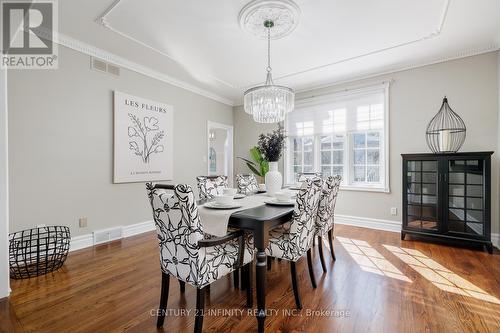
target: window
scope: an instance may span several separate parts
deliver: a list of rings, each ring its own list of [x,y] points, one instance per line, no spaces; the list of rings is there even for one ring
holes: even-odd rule
[[[335,175],[342,175],[342,188],[384,191],[389,192],[388,169],[387,165],[388,159],[388,111],[387,107],[388,85],[356,90],[347,93],[335,94],[305,102],[297,101],[295,110],[287,115],[286,124],[288,139],[285,157],[285,180],[288,185],[295,182],[298,173],[307,172],[321,172],[324,176]]]

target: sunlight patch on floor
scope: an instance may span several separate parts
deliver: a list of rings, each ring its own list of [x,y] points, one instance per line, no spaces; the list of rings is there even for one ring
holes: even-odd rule
[[[341,237],[335,237],[359,266],[364,271],[373,273],[407,282],[413,282],[401,272],[380,253],[365,241]]]
[[[407,264],[441,290],[475,298],[484,301],[500,304],[500,300],[461,277],[424,254],[417,250],[398,247],[384,244],[383,246],[397,257]]]

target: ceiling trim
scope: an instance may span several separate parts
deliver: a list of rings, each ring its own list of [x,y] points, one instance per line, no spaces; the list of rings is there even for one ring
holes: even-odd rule
[[[230,106],[234,106],[234,102],[232,100],[198,87],[191,84],[137,63],[117,55],[81,41],[61,33],[56,33],[54,36],[54,41],[59,44],[79,52],[95,57],[100,58],[119,66],[141,74],[158,80],[197,94],[216,101]]]
[[[291,77],[322,69],[339,64],[355,60],[376,54],[385,52],[402,47],[418,43],[427,40],[436,38],[441,34],[447,17],[451,0],[445,0],[445,1],[437,27],[434,31],[422,37],[409,41],[384,48],[372,51],[356,56],[346,58],[322,65],[275,77],[275,81],[285,78]],[[106,18],[116,7],[122,0],[115,0],[95,21],[110,30],[126,38],[150,49],[162,55],[183,66],[183,64],[172,56],[165,52],[158,49],[112,27]],[[235,89],[242,89],[244,90],[262,83],[263,82],[258,82],[244,86],[238,86],[218,78],[210,74],[204,73],[205,76],[226,86]]]
[[[438,37],[441,33],[443,29],[447,16],[450,3],[451,0],[446,0],[443,7],[437,29],[429,34],[419,38],[402,43],[369,52],[355,56],[350,57],[326,64],[295,72],[279,76],[274,79],[277,80],[291,77],[314,71],[323,69],[328,67],[358,59],[376,54],[381,53],[402,47],[410,45]]]
[[[352,78],[337,81],[333,81],[320,85],[313,86],[309,88],[300,89],[295,91],[296,95],[311,93],[311,96],[300,96],[296,99],[299,101],[304,98],[308,98],[315,96],[314,91],[324,89],[333,88],[340,85],[354,83],[359,81],[371,79],[404,71],[416,69],[423,67],[460,59],[492,52],[500,51],[500,43],[494,43],[481,48],[476,48],[458,52],[451,56],[439,58],[431,61],[406,65],[382,72],[374,72],[373,74],[357,76]],[[236,107],[242,106],[241,100],[234,103]],[[367,83],[370,85],[381,83],[377,81],[374,83]],[[390,82],[394,82],[394,79],[390,79]],[[384,80],[383,82],[388,80]]]
[[[451,56],[438,58],[430,61],[406,65],[382,72],[374,72],[373,74],[357,76],[349,79],[335,81],[324,84],[298,90],[296,90],[296,94],[304,93],[331,87],[342,84],[346,84],[376,77],[419,68],[432,65],[465,58],[475,56],[500,50],[500,44],[494,43],[483,47],[460,51]]]
[[[106,17],[122,0],[115,0],[115,2],[106,9],[104,13],[99,16],[95,21],[95,22],[99,24],[105,28],[123,37],[143,46],[160,54],[168,58],[183,67],[187,66],[180,61],[179,61],[169,54],[144,42],[133,37],[114,28],[108,21]],[[234,85],[207,73],[203,73],[205,77],[207,77],[224,85],[231,88],[235,89],[239,88]]]

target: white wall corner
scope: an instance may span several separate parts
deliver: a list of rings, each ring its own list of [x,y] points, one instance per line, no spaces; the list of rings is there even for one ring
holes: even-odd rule
[[[8,172],[8,131],[7,102],[7,71],[4,69],[0,69],[0,298],[6,297],[10,294],[9,279],[9,252],[8,248],[9,220],[9,192],[8,187],[9,183]]]

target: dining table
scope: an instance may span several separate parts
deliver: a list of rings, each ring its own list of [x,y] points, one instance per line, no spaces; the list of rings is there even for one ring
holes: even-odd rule
[[[268,204],[238,211],[232,214],[229,219],[229,227],[246,230],[252,233],[254,238],[254,245],[256,250],[255,271],[255,279],[257,302],[257,311],[256,315],[258,323],[258,332],[264,332],[264,325],[266,317],[265,300],[266,302],[266,286],[267,256],[265,251],[269,242],[269,231],[291,220],[294,208],[293,206],[272,206]],[[249,280],[246,287],[252,289],[252,284]]]
[[[269,240],[269,231],[291,220],[294,209],[294,205],[283,206],[271,205],[263,203],[258,206],[234,211],[230,214],[227,227],[241,229],[253,234],[254,244],[256,250],[255,265],[255,283],[257,303],[257,308],[256,315],[258,326],[258,332],[264,332],[266,313],[266,286],[267,256],[265,251],[268,246]],[[248,291],[251,295],[253,286],[252,281],[246,281],[246,288],[250,288]],[[205,200],[199,200],[198,204],[204,204]],[[251,303],[246,306],[253,307]],[[263,196],[264,194],[258,194]]]

